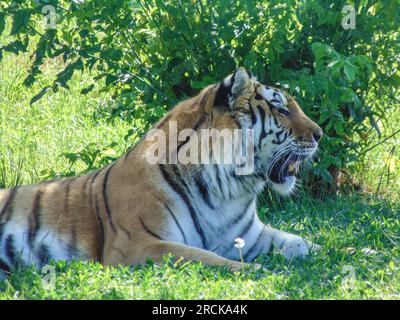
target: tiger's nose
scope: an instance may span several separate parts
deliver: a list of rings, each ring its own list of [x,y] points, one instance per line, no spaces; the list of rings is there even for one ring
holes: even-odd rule
[[[313,133],[313,137],[316,142],[319,142],[320,138],[321,140],[322,135],[318,133]]]
[[[315,142],[319,142],[323,134],[322,131],[322,130],[319,126],[313,130],[312,135],[315,141]]]

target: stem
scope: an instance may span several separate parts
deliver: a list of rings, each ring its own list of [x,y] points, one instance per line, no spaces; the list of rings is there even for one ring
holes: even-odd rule
[[[373,149],[378,146],[385,142],[389,139],[398,134],[399,132],[400,134],[400,129],[396,131],[384,139],[373,146],[361,152],[360,152],[359,156],[361,156],[365,154]]]
[[[240,259],[243,264],[244,262],[244,261],[242,253],[242,248],[239,248]]]

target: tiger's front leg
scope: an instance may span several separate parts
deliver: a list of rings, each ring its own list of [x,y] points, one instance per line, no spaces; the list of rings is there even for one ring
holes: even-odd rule
[[[271,228],[270,227],[270,231],[272,235],[272,243],[275,249],[276,249],[288,260],[298,257],[305,258],[310,252],[310,243],[306,240],[299,236],[286,232]]]
[[[279,252],[288,260],[298,257],[304,258],[309,254],[311,250],[318,250],[319,246],[308,241],[299,236],[286,232],[278,230],[268,226],[264,226],[260,240],[259,247],[263,248],[261,252],[257,253],[260,255],[268,253],[271,249],[271,247],[275,249]]]
[[[178,243],[168,241],[160,240],[150,235],[145,234],[139,239],[133,239],[132,243],[128,243],[123,239],[114,239],[114,243],[113,246],[104,257],[103,264],[108,265],[128,265],[145,263],[147,259],[151,259],[156,263],[162,263],[165,256],[171,254],[177,259],[183,258],[184,260],[191,261],[201,262],[206,265],[228,267],[230,271],[234,272],[242,270],[251,266],[250,264],[245,263],[224,258],[210,251]],[[256,265],[256,270],[262,266]]]

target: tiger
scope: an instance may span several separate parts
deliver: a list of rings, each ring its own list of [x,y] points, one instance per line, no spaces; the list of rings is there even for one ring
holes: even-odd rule
[[[76,260],[99,262],[105,266],[145,264],[150,259],[155,263],[162,263],[167,255],[186,261],[200,262],[204,265],[226,267],[232,271],[239,271],[254,265],[256,259],[273,251],[283,254],[288,259],[307,256],[313,248],[313,243],[299,236],[276,229],[262,222],[257,213],[257,197],[266,187],[284,196],[291,194],[296,188],[299,170],[302,164],[313,159],[323,130],[304,113],[293,97],[283,90],[260,83],[250,70],[240,67],[218,83],[205,87],[198,95],[180,102],[153,125],[152,130],[160,130],[168,136],[174,122],[178,134],[187,128],[198,134],[202,130],[242,130],[251,134],[253,143],[249,149],[253,154],[253,170],[246,174],[236,174],[236,164],[214,163],[149,162],[148,155],[155,142],[147,135],[122,156],[105,167],[81,176],[63,178],[0,190],[0,261],[2,269],[11,269],[17,266],[34,265],[39,268],[51,261]],[[168,146],[166,153],[187,146],[193,139],[188,137],[176,145]],[[243,241],[240,250],[234,244],[239,240]]]

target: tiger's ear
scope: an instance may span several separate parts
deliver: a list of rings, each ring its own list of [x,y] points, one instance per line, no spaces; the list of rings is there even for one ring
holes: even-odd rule
[[[248,93],[251,86],[251,79],[254,78],[251,72],[240,66],[234,73],[226,77],[220,85],[215,98],[214,105],[217,106],[227,106],[231,111],[235,103],[236,100],[243,95]]]

